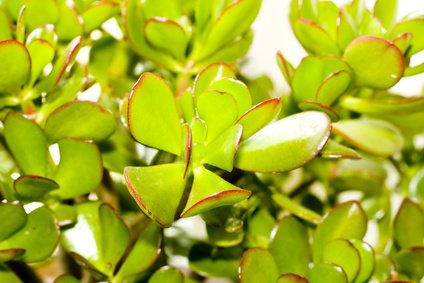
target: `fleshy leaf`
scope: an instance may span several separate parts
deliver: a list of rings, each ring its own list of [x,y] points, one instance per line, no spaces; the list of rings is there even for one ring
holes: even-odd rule
[[[0,219],[3,219],[0,223],[0,241],[6,239],[15,233],[19,230],[26,224],[27,220],[27,215],[25,211],[21,205],[17,203],[6,203],[2,202],[4,203],[0,203]]]
[[[131,132],[136,140],[148,146],[154,147],[180,156],[181,148],[181,126],[179,120],[176,104],[173,93],[167,84],[159,77],[150,73],[144,73],[134,86],[130,95],[128,105],[128,124]]]
[[[360,159],[361,157],[358,152],[350,148],[340,144],[330,139],[320,153],[320,156],[324,158],[333,159],[343,158]]]
[[[9,25],[9,20],[6,14],[3,10],[0,10],[0,41],[2,41],[12,39],[12,33],[11,29]]]
[[[213,81],[209,88],[216,90],[221,92],[225,92],[229,94],[233,97],[236,102],[238,111],[238,116],[240,116],[251,107],[252,102],[251,97],[249,90],[246,85],[242,82],[231,78],[224,78]]]
[[[226,130],[236,121],[237,117],[237,105],[236,101],[233,96],[227,93],[223,93],[218,91],[208,91],[203,93],[198,97],[197,102],[197,108],[199,116],[206,122],[207,128],[207,134],[206,141],[208,142],[212,141],[216,138]],[[226,111],[222,111],[223,108]]]
[[[325,114],[318,112],[311,111],[293,115],[273,123],[267,126],[240,144],[239,150],[236,159],[235,166],[243,170],[249,171],[270,172],[276,172],[292,170],[303,165],[315,157],[324,146],[329,137],[331,129],[330,119]]]
[[[89,6],[81,15],[83,20],[84,32],[88,33],[99,27],[103,23],[110,18],[119,11],[119,7],[118,3],[108,0],[96,2]]]
[[[53,60],[55,53],[54,49],[48,41],[41,39],[33,39],[27,46],[28,51],[31,57],[31,74],[29,82],[30,86],[34,85],[35,82],[43,70],[43,68]]]
[[[336,239],[326,244],[323,251],[322,260],[324,262],[329,262],[341,267],[345,272],[349,282],[353,282],[358,274],[361,267],[361,261],[360,256],[358,251],[348,240],[342,239]]]
[[[387,89],[394,85],[402,78],[405,67],[405,62],[401,51],[392,43],[382,38],[371,36],[363,36],[355,39],[347,46],[344,54],[344,58],[354,71],[356,84],[360,86],[368,87],[378,89]]]
[[[216,138],[216,139],[207,145],[205,152],[205,156],[203,162],[220,168],[230,172],[232,171],[235,157],[241,138],[243,129],[241,125],[234,125]]]
[[[299,41],[305,49],[307,51],[313,54],[319,55],[324,54],[339,54],[339,50],[337,45],[334,39],[321,27],[315,23],[308,19],[303,18],[299,18],[294,24],[293,30],[295,34]]]
[[[276,283],[309,283],[309,281],[305,278],[296,274],[283,274],[277,279]]]
[[[55,279],[54,283],[78,283],[81,281],[79,280],[74,277],[70,275],[62,275],[60,276],[59,277]]]
[[[394,220],[394,238],[397,245],[401,248],[405,248],[415,246],[424,246],[424,213],[421,207],[416,203],[406,198],[404,199]]]
[[[155,263],[159,256],[161,250],[162,236],[160,227],[153,222],[149,223],[139,235],[136,240],[131,250],[121,266],[117,275],[118,278],[124,278],[128,276],[137,274],[141,273],[145,271]]]
[[[24,281],[21,281],[19,277],[12,271],[7,267],[4,265],[0,264],[0,280],[1,282],[16,283],[21,283]]]
[[[399,130],[389,123],[381,120],[343,120],[333,124],[334,132],[341,136],[346,140],[360,149],[373,154],[384,156],[389,156],[401,150],[403,146],[403,139]]]
[[[249,197],[251,193],[250,191],[243,190],[226,181],[210,171],[202,167],[194,168],[194,179],[191,191],[186,205],[181,215],[183,217],[188,217],[205,212],[213,208],[219,207],[221,206],[234,204],[243,200]]]
[[[374,252],[371,246],[365,242],[361,241],[362,240],[353,239],[351,242],[355,248],[356,248],[360,255],[361,267],[357,276],[354,282],[354,283],[367,282],[372,275],[374,271],[375,267],[375,257]]]
[[[420,18],[414,19],[409,19],[400,22],[395,25],[390,34],[390,38],[394,38],[394,37],[407,32],[412,35],[411,40],[411,48],[408,53],[412,55],[419,52],[424,49],[424,36],[422,32],[424,25],[424,19]]]
[[[335,282],[340,283],[348,283],[348,281],[345,273],[342,268],[336,265],[329,263],[318,263],[320,264],[315,264],[309,271],[307,275],[307,279],[308,279],[310,283]]]
[[[347,202],[333,208],[326,216],[316,230],[313,245],[313,254],[314,262],[320,262],[322,259],[322,255],[323,249],[327,243],[337,238],[352,239],[362,239],[366,233],[367,227],[367,217],[364,211],[358,202],[352,201],[351,202]]]
[[[396,20],[396,16],[398,3],[398,0],[378,0],[375,2],[374,9],[374,14],[380,21],[386,29],[387,30],[388,30],[392,27]]]
[[[160,283],[164,282],[175,283],[184,283],[184,278],[182,273],[177,269],[173,267],[169,266],[163,266],[154,273],[150,278],[148,282],[149,283]]]
[[[59,185],[53,180],[46,178],[38,176],[30,175],[23,175],[14,181],[14,186],[15,190],[21,199],[38,199],[43,197],[51,191],[59,188]]]
[[[238,36],[246,32],[258,14],[262,0],[240,0],[232,3],[227,7],[216,21],[208,34],[203,44],[197,59],[200,60],[212,54],[233,40]],[[243,21],[239,21],[240,18],[243,18]]]
[[[24,249],[25,253],[18,259],[29,263],[43,261],[51,255],[55,249],[59,239],[59,230],[56,224],[56,222],[51,212],[47,207],[43,206],[35,210],[28,214],[28,219],[25,226],[8,238],[0,243],[0,250],[7,249]]]
[[[411,33],[407,32],[399,35],[393,39],[393,44],[395,44],[404,55],[406,51],[407,51],[410,45],[411,40],[412,36]]]
[[[424,275],[424,247],[413,247],[401,250],[395,257],[395,261],[396,261],[399,271],[404,273],[410,276],[418,281],[422,279]]]
[[[0,61],[3,67],[0,70],[0,93],[11,93],[17,95],[22,85],[26,83],[29,78],[31,69],[31,59],[27,49],[23,44],[17,41],[13,40],[6,40],[0,42]]]
[[[410,196],[414,199],[422,202],[424,199],[424,168],[420,170],[411,178],[411,180],[409,184],[409,190]]]
[[[0,250],[0,265],[2,262],[6,262],[12,260],[21,256],[24,254],[25,250],[21,249],[8,249],[4,250]],[[1,276],[0,279],[1,281]]]
[[[102,158],[96,144],[80,140],[72,139],[63,139],[58,142],[60,153],[60,162],[55,173],[54,180],[60,185],[60,189],[51,192],[51,195],[57,196],[63,199],[67,199],[86,194],[95,190],[100,183],[103,175]]]
[[[57,2],[53,0],[29,0],[27,4],[25,19],[26,24],[30,30],[43,26],[47,24],[55,24],[58,20],[60,16],[59,12],[59,8]]]
[[[248,138],[261,129],[273,120],[279,113],[281,109],[282,104],[281,99],[277,98],[273,98],[262,102],[254,106],[247,111],[238,119],[236,123],[243,126],[242,141]]]
[[[308,231],[306,226],[293,216],[285,216],[278,224],[278,225],[273,232],[269,248],[269,250],[273,256],[278,267],[279,274],[292,273],[304,276],[306,275],[311,256],[310,252]]]
[[[70,41],[74,38],[83,34],[83,27],[80,15],[77,12],[74,7],[69,7],[66,2],[67,1],[63,1],[59,4],[60,14],[60,18],[55,26],[55,30],[58,37],[62,40]]]
[[[127,248],[129,238],[129,234],[127,228],[121,219],[113,212],[112,208],[105,204],[98,202],[86,202],[73,206],[77,209],[78,217],[75,225],[64,230],[62,237],[62,244],[68,252],[75,253],[81,257],[94,267],[101,273],[111,276],[117,263]]]
[[[287,83],[287,84],[291,85],[292,80],[294,73],[294,68],[291,63],[287,61],[280,51],[278,51],[277,54],[277,62],[280,69]]]
[[[129,191],[139,206],[146,215],[163,227],[169,227],[173,223],[176,216],[185,187],[184,168],[184,164],[167,164],[147,167],[125,167],[124,174]],[[163,206],[164,202],[168,205]]]
[[[344,70],[340,70],[331,74],[321,83],[319,87],[316,95],[317,101],[326,105],[331,105],[340,95],[346,91],[350,83],[350,76],[348,72]]]
[[[298,104],[298,107],[303,111],[319,111],[324,113],[328,115],[331,120],[331,121],[335,122],[339,120],[340,118],[337,112],[332,108],[326,105],[316,101],[310,100],[300,100]]]
[[[270,252],[264,249],[260,248],[251,248],[244,253],[240,263],[239,272],[239,278],[241,283],[273,282],[277,280],[279,274],[276,262]]]
[[[87,101],[79,101],[75,100],[62,105],[50,114],[45,123],[45,132],[50,141],[55,142],[63,138],[76,138],[88,140],[100,141],[109,137],[114,131],[117,125],[114,117],[112,113],[96,103]]]
[[[177,22],[164,18],[150,18],[146,23],[144,29],[144,33],[147,39],[151,44],[157,48],[166,52],[178,59],[184,59],[188,41],[186,33],[184,29]]]
[[[220,63],[216,63],[207,66],[199,72],[195,79],[194,84],[194,88],[193,92],[196,99],[202,93],[207,91],[215,81],[219,80],[223,78],[229,78],[236,79],[235,73],[228,65]]]
[[[9,112],[4,123],[4,133],[5,139],[9,148],[20,168],[25,174],[31,174],[41,176],[45,176],[47,172],[48,161],[48,149],[47,140],[41,128],[34,122],[26,118],[15,112]]]

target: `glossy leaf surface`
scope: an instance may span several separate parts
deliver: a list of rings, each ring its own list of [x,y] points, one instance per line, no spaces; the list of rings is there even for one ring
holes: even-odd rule
[[[17,94],[23,84],[29,79],[31,68],[31,61],[30,56],[26,47],[19,42],[14,40],[0,41],[0,60],[3,66],[7,66],[7,68],[3,67],[0,71],[0,93],[10,93]]]
[[[51,191],[59,188],[59,185],[53,180],[47,178],[31,175],[24,175],[19,177],[19,178],[15,180],[14,185],[15,190],[20,197],[24,199],[37,199],[43,197]]]
[[[345,273],[342,268],[333,264],[329,263],[320,263],[313,266],[309,271],[307,275],[307,279],[308,279],[310,283],[320,283],[324,282],[341,283],[346,283],[350,282],[348,281]]]
[[[240,263],[239,276],[240,282],[244,283],[267,282],[275,282],[279,275],[276,263],[271,253],[266,250],[259,248],[253,248],[248,250],[244,253]]]
[[[184,278],[182,273],[177,269],[173,267],[169,266],[164,266],[157,270],[150,278],[148,282],[149,283],[160,283],[164,282],[175,283],[182,283],[184,282]]]
[[[421,207],[416,203],[408,199],[404,199],[395,218],[394,223],[394,238],[396,242],[399,247],[404,248],[415,246],[424,246],[424,213]]]
[[[348,240],[342,239],[336,239],[326,244],[323,253],[322,262],[329,262],[341,267],[345,271],[348,281],[351,282],[356,278],[360,270],[361,266],[361,259],[358,251]]]

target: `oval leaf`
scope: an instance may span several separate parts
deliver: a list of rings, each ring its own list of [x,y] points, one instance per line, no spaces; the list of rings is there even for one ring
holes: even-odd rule
[[[329,263],[322,263],[314,265],[314,267],[310,269],[307,275],[307,279],[308,279],[310,283],[334,282],[335,283],[348,283],[348,281],[345,273],[342,268],[333,264]]]
[[[59,188],[59,185],[53,180],[46,178],[38,176],[30,175],[23,175],[14,181],[14,186],[15,190],[21,199],[38,199],[43,197],[51,191]]]
[[[20,87],[25,84],[29,78],[31,69],[31,59],[27,49],[23,44],[17,41],[13,40],[6,40],[0,42],[0,62],[2,62],[2,66],[7,66],[7,68],[3,67],[0,71],[0,93],[9,93],[18,94]]]
[[[25,211],[21,205],[17,203],[8,203],[2,202],[0,205],[0,219],[3,219],[0,223],[0,241],[1,241],[9,237],[22,228],[26,224],[27,220],[27,215]]]
[[[149,283],[160,283],[164,282],[175,283],[182,283],[184,282],[184,278],[182,273],[177,269],[173,267],[169,266],[164,266],[157,270],[150,278],[148,282]]]
[[[424,246],[424,213],[421,207],[416,203],[408,199],[404,199],[394,220],[394,238],[397,245],[401,248],[405,248],[415,246]]]
[[[279,274],[276,263],[271,253],[264,249],[260,248],[251,248],[244,253],[240,263],[239,274],[240,283],[274,282],[277,280]]]

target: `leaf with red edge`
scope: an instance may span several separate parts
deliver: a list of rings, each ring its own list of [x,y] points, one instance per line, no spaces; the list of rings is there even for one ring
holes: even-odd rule
[[[292,80],[294,73],[294,68],[290,62],[286,60],[286,59],[279,50],[277,53],[277,62],[280,69],[288,85],[291,85]]]
[[[134,86],[131,92],[128,103],[128,125],[131,133],[137,141],[148,146],[163,150],[177,155],[181,155],[181,126],[178,115],[176,102],[173,93],[163,79],[151,73],[144,73]]]
[[[10,93],[17,94],[22,86],[26,83],[30,76],[31,66],[31,59],[28,51],[26,47],[21,43],[17,41],[13,40],[6,40],[0,42],[0,61],[3,67],[0,70],[0,93]]]
[[[260,248],[251,248],[244,253],[240,262],[239,273],[240,283],[247,283],[270,282],[275,282],[279,275],[276,263],[273,257],[270,252],[264,249]]]
[[[89,33],[97,28],[107,20],[119,12],[119,4],[116,2],[108,0],[103,1],[98,1],[94,3],[90,6],[82,13],[83,25],[85,33]]]
[[[194,88],[193,92],[196,99],[202,93],[208,90],[215,81],[224,78],[229,78],[236,79],[236,76],[232,68],[228,65],[221,63],[215,63],[209,65],[200,71],[197,75],[194,82]]]
[[[59,186],[54,180],[38,176],[30,175],[23,175],[14,181],[14,188],[19,197],[26,200],[31,199],[38,199],[43,197],[51,191],[59,188]]]
[[[191,191],[184,209],[180,217],[188,217],[203,213],[214,208],[226,205],[231,205],[241,201],[249,197],[251,193],[250,191],[244,190],[237,187],[226,181],[210,171],[202,167],[193,169],[194,179]]]
[[[279,277],[276,282],[277,283],[309,283],[309,281],[305,278],[299,275],[295,274],[290,274],[290,273],[288,274],[284,274]]]

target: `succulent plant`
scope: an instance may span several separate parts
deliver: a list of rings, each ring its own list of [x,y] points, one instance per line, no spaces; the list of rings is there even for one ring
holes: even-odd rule
[[[397,0],[377,0],[371,10],[360,0],[339,6],[330,1],[308,0],[291,0],[289,18],[294,33],[308,55],[295,67],[278,51],[276,63],[290,88],[287,94],[273,94],[269,77],[246,78],[241,62],[253,39],[251,25],[261,8],[262,0],[198,0],[194,1],[112,0],[2,0],[0,4],[0,274],[0,282],[47,282],[64,283],[87,282],[160,282],[193,283],[221,277],[226,282],[294,282],[299,283],[422,282],[424,275],[424,160],[422,141],[424,130],[424,100],[422,94],[400,95],[391,88],[401,80],[424,72],[424,63],[414,65],[412,58],[424,50],[423,39],[424,17],[416,14],[397,19]]]

